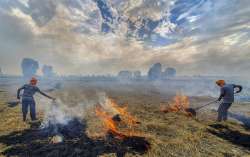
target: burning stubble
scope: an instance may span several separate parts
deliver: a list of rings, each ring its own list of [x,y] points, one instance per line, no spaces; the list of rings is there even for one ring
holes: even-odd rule
[[[179,112],[183,113],[188,116],[192,116],[192,113],[188,111],[190,103],[189,101],[189,97],[184,95],[180,93],[177,93],[176,95],[168,105],[161,105],[160,107],[160,111],[166,113],[171,112],[175,112],[173,113]]]
[[[113,99],[107,98],[106,103],[103,105],[108,106],[109,110],[105,110],[105,108],[100,105],[101,104],[96,105],[95,112],[97,116],[103,123],[104,128],[106,133],[109,133],[116,137],[120,139],[131,136],[139,135],[141,134],[137,132],[136,134],[135,129],[138,124],[139,124],[138,120],[133,116],[127,112],[127,108],[126,106],[122,107],[117,104]],[[114,112],[109,112],[109,111],[113,111]],[[122,125],[122,130],[121,128]]]
[[[95,132],[91,132],[89,136],[98,135],[93,137],[104,137],[107,135],[111,135],[119,139],[124,139],[127,137],[137,136],[141,136],[144,134],[137,131],[137,127],[140,123],[137,118],[131,115],[127,110],[127,105],[119,105],[111,98],[107,97],[105,93],[97,93],[96,101],[87,100],[72,106],[66,103],[59,99],[55,101],[50,101],[43,99],[39,99],[41,104],[43,103],[42,109],[44,113],[42,123],[40,129],[48,136],[52,136],[51,141],[53,143],[58,143],[62,142],[65,138],[65,136],[70,137],[78,137],[75,133],[82,134],[83,130],[79,130],[81,127],[83,121],[85,121],[87,111],[90,113],[94,112],[97,117],[91,117],[101,121],[101,125],[95,127]],[[64,93],[63,95],[70,99],[70,95]],[[77,126],[72,126],[73,122]],[[69,129],[69,126],[74,127]],[[92,104],[96,102],[97,105]],[[98,134],[98,129],[100,131]],[[87,102],[91,104],[87,104]]]

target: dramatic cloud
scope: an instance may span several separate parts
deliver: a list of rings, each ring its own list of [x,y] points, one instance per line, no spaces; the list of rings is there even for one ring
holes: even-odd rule
[[[109,1],[99,0],[5,0],[0,2],[0,66],[6,73],[15,74],[21,74],[20,64],[23,57],[27,57],[37,59],[42,64],[52,65],[60,74],[90,74],[95,73],[99,74],[116,73],[120,70],[126,69],[147,71],[150,65],[156,62],[160,62],[165,66],[176,67],[179,74],[199,74],[212,75],[216,74],[233,75],[245,75],[250,66],[249,58],[250,54],[250,1],[246,0],[232,0],[229,4],[227,0],[215,1],[217,0],[159,0],[155,1],[147,0],[111,0]]]

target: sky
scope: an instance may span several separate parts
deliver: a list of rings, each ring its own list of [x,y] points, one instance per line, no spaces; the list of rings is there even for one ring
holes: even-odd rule
[[[0,66],[4,73],[17,75],[21,74],[21,70],[20,65],[23,58],[32,58],[39,61],[40,69],[44,65],[51,65],[59,75],[76,74],[86,75],[93,74],[116,74],[121,70],[140,70],[146,74],[150,66],[155,63],[160,62],[164,68],[171,67],[175,67],[178,75],[220,75],[233,76],[238,75],[242,76],[249,75],[250,63],[250,0],[204,0],[0,0]]]

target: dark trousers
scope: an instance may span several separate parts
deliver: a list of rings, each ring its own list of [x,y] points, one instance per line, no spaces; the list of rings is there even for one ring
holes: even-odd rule
[[[226,121],[228,116],[228,110],[230,107],[232,103],[221,103],[218,109],[218,116],[217,120],[220,121]]]
[[[30,109],[30,116],[32,121],[36,120],[36,110],[35,105],[36,105],[34,100],[32,99],[23,99],[22,102],[22,109],[23,117],[23,121],[26,121],[26,117],[28,112],[28,109]]]

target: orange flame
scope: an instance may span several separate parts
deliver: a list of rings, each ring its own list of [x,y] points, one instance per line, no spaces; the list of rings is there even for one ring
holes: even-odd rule
[[[126,136],[124,135],[118,131],[117,126],[116,128],[116,124],[113,119],[109,116],[107,112],[105,112],[103,108],[102,109],[101,105],[97,105],[95,111],[97,116],[101,118],[102,119],[105,126],[107,130],[107,132],[111,132],[111,133],[119,138],[123,138]]]
[[[187,113],[186,110],[187,109],[189,108],[189,103],[190,105],[189,99],[188,97],[181,94],[177,94],[173,99],[171,103],[167,106],[161,106],[160,109],[162,112],[178,112],[180,111],[188,114],[189,115],[188,111]]]
[[[127,128],[122,131],[119,130],[117,126],[117,122],[114,121],[112,116],[107,112],[105,110],[101,105],[97,105],[95,111],[97,116],[101,119],[103,123],[106,128],[107,132],[109,132],[116,136],[117,137],[122,139],[123,138],[127,136],[130,136],[135,135],[134,128],[135,125],[139,123],[138,122],[136,118],[131,115],[127,112],[127,107],[119,107],[116,102],[112,99],[108,99],[108,104],[111,110],[115,111],[120,117],[121,115],[122,123],[124,123],[125,124]]]
[[[120,115],[121,115],[122,118],[123,116],[123,120],[129,127],[133,127],[135,125],[139,123],[138,120],[127,112],[127,105],[124,107],[119,107],[116,102],[112,99],[110,99],[110,104],[115,111]]]

